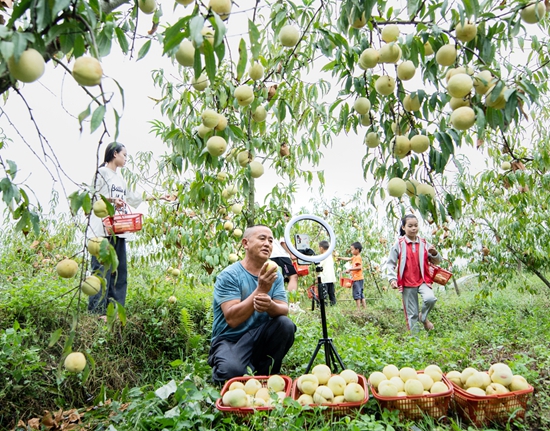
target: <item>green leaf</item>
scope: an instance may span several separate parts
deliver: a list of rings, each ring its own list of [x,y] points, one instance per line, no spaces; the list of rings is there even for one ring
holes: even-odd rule
[[[60,338],[62,334],[62,328],[59,328],[51,334],[48,344],[48,348],[49,346],[50,348],[54,346]]]
[[[214,14],[215,19],[214,20],[213,27],[215,31],[214,44],[215,47],[219,46],[222,43],[226,33],[227,33],[227,28],[224,23],[219,16],[220,15]]]
[[[216,61],[212,45],[209,43],[204,43],[203,48],[205,60],[205,66],[208,77],[211,83],[215,82],[216,72]]]
[[[87,118],[88,118],[91,113],[91,103],[90,103],[87,108],[78,115],[79,125],[80,125],[80,129],[82,132],[82,122]]]
[[[260,32],[257,27],[253,21],[249,19],[248,23],[249,29],[249,38],[251,45],[251,51],[253,60],[258,60],[261,49],[261,42],[260,38],[261,36]]]
[[[145,57],[148,52],[149,52],[151,45],[151,40],[149,39],[140,49],[138,53],[137,61],[138,61],[144,57]]]
[[[205,21],[202,15],[197,15],[193,17],[189,23],[190,37],[191,41],[195,44],[196,47],[200,47],[203,43],[204,38],[201,32],[204,26]]]
[[[69,335],[65,341],[63,351],[61,356],[65,357],[70,353],[71,353],[74,340],[76,334],[75,330],[71,330],[69,334]]]
[[[237,79],[239,82],[244,73],[247,63],[248,56],[246,42],[241,38],[239,45],[239,60],[237,66]]]
[[[189,17],[183,17],[172,26],[167,28],[164,34],[164,38],[163,43],[164,43],[163,54],[165,54],[170,51],[174,48],[178,46],[185,37],[185,33],[181,31],[186,25],[187,21],[189,21]]]
[[[16,27],[16,21],[30,8],[32,3],[34,3],[34,0],[23,0],[21,1],[17,1],[13,3],[13,8],[10,19],[7,25],[8,28]]]
[[[92,115],[90,129],[91,129],[90,133],[93,133],[101,124],[104,119],[106,111],[106,109],[104,105],[99,105],[94,111]]]
[[[116,27],[115,29],[115,33],[117,37],[117,39],[123,53],[127,55],[129,48],[128,41],[124,32],[120,27]]]
[[[117,304],[117,313],[122,326],[125,326],[127,321],[127,318],[125,309],[123,305],[119,304]]]

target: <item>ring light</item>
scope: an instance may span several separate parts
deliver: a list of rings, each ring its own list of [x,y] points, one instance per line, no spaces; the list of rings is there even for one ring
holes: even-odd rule
[[[334,232],[328,223],[320,217],[313,215],[306,214],[302,215],[296,216],[289,221],[285,229],[284,238],[287,246],[294,255],[303,261],[318,264],[330,256],[334,249],[336,244],[336,240]],[[328,250],[321,255],[311,256],[306,255],[298,251],[294,246],[290,238],[291,229],[295,223],[302,220],[312,220],[322,225],[326,230],[329,236],[330,242]]]

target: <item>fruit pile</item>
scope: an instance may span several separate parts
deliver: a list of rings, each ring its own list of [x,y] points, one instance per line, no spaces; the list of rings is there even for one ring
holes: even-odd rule
[[[409,366],[399,369],[394,365],[386,365],[382,372],[373,372],[369,377],[369,382],[371,386],[373,395],[377,400],[381,407],[390,410],[399,410],[400,419],[410,419],[415,420],[427,415],[437,419],[447,414],[452,396],[452,385],[445,377],[440,367],[436,365],[429,365],[422,371],[417,371]]]
[[[273,375],[268,377],[265,387],[259,379],[255,378],[250,378],[246,380],[234,380],[229,386],[227,391],[222,395],[222,405],[226,407],[236,408],[249,407],[272,407],[274,403],[281,402],[287,395],[287,383],[283,377],[279,375]]]
[[[306,374],[301,376],[296,380],[294,397],[302,405],[357,403],[365,400],[365,388],[359,383],[360,377],[355,371],[348,369],[343,371],[339,374],[333,374],[328,366],[320,363],[313,368],[311,374]]]
[[[533,387],[528,384],[525,378],[519,375],[514,375],[509,366],[502,363],[494,363],[487,372],[477,370],[471,367],[465,368],[462,372],[452,371],[446,374],[446,378],[454,385],[454,407],[460,416],[479,428],[490,423],[501,423],[508,420],[512,416],[516,419],[520,419],[525,416],[527,405],[533,393]]]
[[[428,365],[421,374],[411,367],[404,367],[399,369],[394,365],[386,365],[382,372],[377,371],[372,373],[369,377],[369,382],[376,390],[381,397],[401,397],[443,393],[447,392],[451,389],[443,380],[443,373],[440,367],[436,365]]]
[[[484,396],[498,394],[505,394],[510,392],[526,390],[530,387],[525,378],[520,375],[514,375],[509,366],[503,363],[495,363],[489,368],[488,372],[482,372],[471,367],[465,368],[462,372],[456,371],[451,371],[445,375],[450,381],[460,388],[471,394],[478,396]]]

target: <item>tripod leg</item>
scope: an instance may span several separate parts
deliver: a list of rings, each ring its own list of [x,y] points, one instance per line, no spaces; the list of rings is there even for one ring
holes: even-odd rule
[[[335,366],[337,361],[341,368],[340,372],[341,371],[342,371],[346,368],[334,345],[333,344],[331,339],[330,339],[326,341],[325,350],[328,352],[331,358],[332,365],[333,363]],[[338,370],[336,366],[334,368],[329,365],[329,366],[333,371],[334,373],[338,373]]]
[[[324,341],[320,340],[319,341],[315,350],[308,364],[306,369],[305,374],[308,374],[315,359],[318,353],[323,342]]]

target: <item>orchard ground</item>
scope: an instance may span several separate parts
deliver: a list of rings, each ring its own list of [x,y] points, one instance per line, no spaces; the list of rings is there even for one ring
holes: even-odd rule
[[[60,279],[39,246],[33,248],[26,242],[4,236],[0,260],[0,374],[5,385],[1,388],[0,428],[11,429],[19,422],[42,417],[45,410],[53,412],[75,408],[85,429],[296,429],[411,429],[412,424],[398,419],[397,413],[382,412],[372,397],[361,411],[339,419],[304,410],[292,403],[276,409],[271,415],[258,414],[246,421],[221,414],[214,405],[221,389],[209,383],[211,368],[206,364],[212,317],[210,309],[212,284],[193,281],[185,272],[176,277],[167,274],[163,267],[141,265],[134,258],[130,265],[130,285],[125,327],[117,319],[111,327],[86,313],[86,302],[75,293],[76,279]],[[493,362],[507,362],[516,374],[522,374],[536,390],[523,423],[517,423],[513,418],[501,428],[543,431],[550,426],[550,393],[548,389],[550,362],[547,334],[550,330],[549,301],[545,285],[521,272],[506,289],[492,291],[490,296],[481,296],[482,286],[473,278],[461,286],[460,297],[452,287],[438,289],[438,302],[431,318],[437,330],[413,338],[406,332],[399,292],[392,290],[379,292],[369,278],[366,283],[367,311],[356,311],[348,289],[338,288],[338,305],[327,308],[328,331],[346,366],[366,376],[390,363],[422,369],[429,364],[438,364],[445,372],[472,367],[486,371]],[[303,374],[322,333],[318,306],[314,312],[304,290],[314,282],[311,276],[301,277],[297,300],[304,311],[291,314],[298,327],[295,344],[284,362],[282,374],[295,378]],[[62,352],[76,315],[78,324],[72,350],[86,353],[90,367],[88,378],[63,371]],[[472,429],[451,413],[448,419],[437,426],[429,419],[415,423],[416,429],[427,430]],[[314,363],[324,363],[323,349]],[[61,333],[58,340],[51,335],[60,329]],[[177,296],[177,302],[169,301],[171,295]],[[525,291],[525,285],[530,285],[531,293]],[[199,267],[188,272],[205,271]]]

